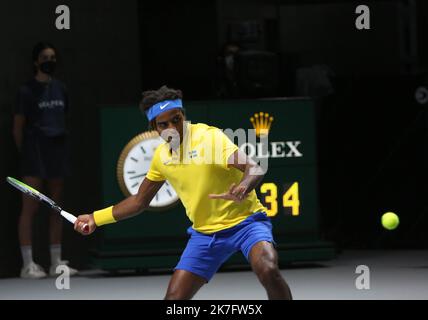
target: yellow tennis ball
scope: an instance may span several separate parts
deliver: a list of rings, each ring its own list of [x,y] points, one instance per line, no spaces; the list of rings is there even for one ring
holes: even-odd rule
[[[382,226],[388,230],[392,230],[396,228],[399,224],[399,218],[395,213],[391,212],[387,212],[382,215],[381,220]]]

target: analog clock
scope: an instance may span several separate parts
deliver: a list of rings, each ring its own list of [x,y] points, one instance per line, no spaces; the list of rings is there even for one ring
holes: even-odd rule
[[[119,158],[117,166],[117,176],[120,188],[125,196],[135,195],[144,179],[150,167],[154,152],[158,145],[162,143],[163,139],[158,135],[157,131],[147,131],[136,136],[125,146]],[[163,185],[151,202],[149,209],[156,210],[164,210],[169,208],[178,203],[179,199],[175,191],[167,180]]]

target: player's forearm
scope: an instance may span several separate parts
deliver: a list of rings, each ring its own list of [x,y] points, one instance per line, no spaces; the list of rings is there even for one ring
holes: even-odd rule
[[[113,206],[100,210],[94,212],[92,216],[96,225],[99,226],[116,222],[136,215],[142,212],[148,205],[137,196],[134,195],[127,198],[121,202]]]
[[[140,213],[147,208],[147,204],[141,201],[139,201],[138,197],[136,195],[132,195],[121,202],[113,206],[113,213],[112,213],[115,220],[118,221],[134,216]]]
[[[112,223],[131,217],[140,213],[144,210],[149,207],[151,201],[161,187],[165,181],[154,182],[147,178],[145,178],[140,186],[137,194],[129,197],[117,204],[113,206],[94,212],[92,216],[96,226]]]
[[[264,176],[263,171],[259,165],[255,164],[247,164],[243,177],[239,185],[245,188],[245,194],[249,193],[257,187],[262,180]]]

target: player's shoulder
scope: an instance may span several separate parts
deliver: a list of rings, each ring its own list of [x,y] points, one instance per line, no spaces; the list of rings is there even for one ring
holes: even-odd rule
[[[205,134],[215,133],[216,132],[220,131],[222,130],[216,127],[203,123],[197,123],[195,124],[191,124],[192,132],[192,133]]]

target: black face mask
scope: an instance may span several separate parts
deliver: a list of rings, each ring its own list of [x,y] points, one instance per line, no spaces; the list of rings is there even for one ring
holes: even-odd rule
[[[54,61],[46,61],[42,63],[41,63],[39,67],[42,72],[49,75],[53,74],[56,68],[56,62]]]

